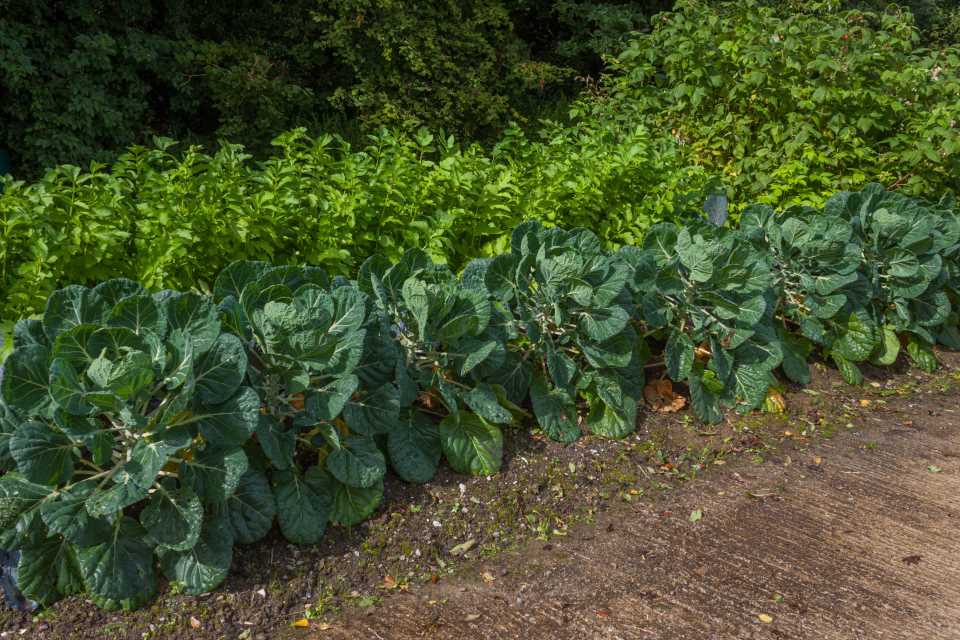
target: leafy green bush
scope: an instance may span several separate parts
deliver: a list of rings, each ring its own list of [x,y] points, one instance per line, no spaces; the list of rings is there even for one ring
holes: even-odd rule
[[[960,224],[949,198],[936,205],[926,205],[872,185],[860,193],[837,195],[826,202],[823,212],[796,206],[777,216],[767,207],[751,207],[745,212],[741,227],[770,250],[780,294],[784,322],[800,330],[793,342],[801,350],[793,356],[798,365],[786,372],[797,382],[809,381],[805,368],[799,364],[808,350],[807,341],[823,347],[849,382],[858,383],[863,379],[857,364],[868,360],[877,365],[891,365],[897,357],[903,340],[913,364],[928,371],[937,366],[929,347],[938,342],[957,348],[956,318],[950,296],[956,296],[956,256],[960,246]]]
[[[876,14],[862,11],[808,10],[786,14],[754,1],[712,4],[696,0],[680,0],[675,11],[657,16],[652,33],[637,36],[612,63],[608,99],[593,107],[595,116],[640,119],[655,129],[670,131],[690,161],[724,176],[738,203],[758,200],[775,205],[794,203],[819,205],[835,190],[858,189],[872,180],[916,195],[960,188],[960,52],[954,47],[936,51],[917,48],[917,33],[908,14]]]
[[[360,370],[367,343],[368,300],[355,286],[345,285],[330,289],[326,273],[317,267],[274,267],[262,262],[235,262],[217,277],[213,292],[228,327],[247,347],[250,382],[259,394],[262,409],[255,435],[263,453],[263,467],[269,467],[270,484],[264,471],[247,471],[247,492],[230,501],[231,520],[239,540],[251,544],[268,533],[275,512],[283,535],[296,544],[316,543],[322,538],[328,521],[352,525],[366,518],[379,505],[386,462],[372,439],[387,424],[396,424],[399,411],[397,393],[391,388],[392,376],[370,394],[360,390]]]
[[[507,340],[503,319],[494,309],[485,291],[468,279],[460,280],[445,266],[434,265],[422,251],[410,250],[395,265],[381,256],[372,257],[361,266],[358,283],[372,297],[400,356],[396,372],[402,406],[408,413],[405,429],[390,430],[388,444],[392,464],[400,477],[422,482],[432,477],[441,456],[458,472],[490,475],[500,470],[503,437],[498,425],[513,423],[503,379],[494,384],[495,374],[508,367]],[[438,425],[432,427],[428,415],[442,418]]]
[[[382,132],[363,149],[354,152],[343,140],[329,136],[313,139],[299,129],[278,137],[278,156],[256,166],[240,147],[227,146],[211,157],[192,147],[178,157],[167,140],[152,149],[134,147],[111,166],[93,165],[88,173],[74,166],[58,167],[36,183],[6,182],[0,201],[0,318],[11,320],[38,312],[51,291],[70,282],[94,283],[118,276],[132,277],[151,289],[200,287],[208,291],[218,272],[234,260],[260,259],[321,265],[334,273],[347,273],[368,256],[380,253],[396,261],[408,247],[422,247],[432,259],[458,268],[474,257],[493,253],[508,240],[507,231],[529,216],[553,224],[591,227],[607,242],[635,242],[649,224],[670,216],[688,192],[696,192],[702,181],[698,171],[678,168],[671,149],[660,149],[642,128],[584,122],[568,127],[548,126],[539,140],[512,128],[490,154],[478,145],[459,147],[451,137],[439,140],[424,131],[414,138]]]
[[[223,269],[213,284],[213,296],[169,291],[151,295],[131,280],[113,279],[91,289],[75,284],[52,293],[42,319],[17,323],[14,352],[4,361],[0,394],[0,547],[20,549],[20,584],[27,596],[46,604],[72,593],[87,592],[99,606],[128,608],[143,605],[155,593],[155,566],[189,593],[207,592],[225,579],[235,544],[249,544],[267,535],[276,520],[286,539],[307,544],[319,543],[329,523],[355,525],[373,513],[382,498],[388,465],[406,482],[427,482],[443,458],[457,472],[492,476],[502,465],[504,429],[535,422],[551,438],[568,444],[585,432],[619,439],[634,430],[646,372],[658,371],[688,388],[694,413],[705,422],[722,421],[724,406],[743,412],[760,407],[781,378],[808,383],[810,357],[830,358],[849,383],[862,382],[861,363],[890,366],[902,355],[924,371],[936,368],[935,344],[960,349],[960,216],[951,197],[929,204],[871,184],[861,192],[836,194],[820,209],[797,205],[779,213],[764,205],[746,208],[738,228],[720,228],[703,220],[654,226],[641,245],[609,252],[592,231],[545,228],[535,220],[516,227],[507,253],[471,261],[458,276],[421,250],[408,250],[395,262],[377,255],[361,264],[356,282],[319,269],[240,260]]]

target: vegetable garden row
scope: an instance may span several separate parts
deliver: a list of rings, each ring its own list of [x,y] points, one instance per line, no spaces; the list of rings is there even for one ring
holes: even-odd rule
[[[516,227],[506,253],[469,262],[459,275],[415,249],[394,261],[378,255],[363,263],[353,281],[315,267],[276,266],[250,261],[232,263],[215,278],[211,295],[167,290],[153,294],[129,279],[111,279],[91,288],[74,285],[53,292],[41,320],[21,320],[15,327],[15,349],[4,364],[0,414],[0,547],[20,550],[19,583],[26,595],[44,605],[80,591],[108,609],[141,607],[156,594],[157,570],[192,594],[210,591],[226,578],[235,546],[257,542],[277,523],[284,536],[294,543],[318,543],[328,524],[354,525],[371,515],[379,504],[388,467],[405,482],[426,482],[444,459],[456,472],[491,475],[500,470],[504,427],[537,427],[557,441],[571,442],[585,432],[618,439],[634,431],[645,376],[664,375],[688,387],[693,410],[703,421],[720,421],[723,409],[754,410],[782,380],[809,383],[809,361],[819,357],[833,362],[849,383],[862,381],[860,364],[892,365],[902,353],[924,371],[936,368],[935,344],[960,349],[960,217],[951,198],[928,203],[871,185],[860,192],[837,194],[821,208],[748,206],[734,229],[698,222],[654,225],[639,244],[610,252],[590,230],[547,228],[532,220]]]

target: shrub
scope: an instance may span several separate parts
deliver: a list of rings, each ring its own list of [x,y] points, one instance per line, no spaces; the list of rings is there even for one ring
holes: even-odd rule
[[[0,131],[0,150],[9,150],[18,177],[31,177],[56,164],[110,161],[127,146],[163,135],[212,144],[225,137],[260,155],[268,152],[276,132],[300,126],[358,135],[376,131],[382,126],[443,128],[461,135],[495,138],[510,120],[538,113],[562,91],[572,92],[573,70],[533,54],[513,26],[523,21],[537,21],[540,16],[511,11],[511,0],[426,0],[412,4],[380,0],[294,0],[206,5],[181,1],[159,4],[143,0],[113,3],[100,0],[13,2],[0,2],[4,19],[0,27],[0,111],[5,125]]]
[[[695,0],[682,0],[673,12],[657,16],[651,34],[637,36],[612,63],[613,76],[608,83],[609,99],[594,107],[595,115],[642,119],[655,129],[670,131],[690,161],[723,175],[740,203],[757,199],[770,204],[820,204],[835,190],[858,189],[872,180],[912,194],[937,193],[960,186],[960,52],[954,47],[936,51],[917,48],[917,33],[908,14],[877,14],[863,11],[807,10],[786,15],[755,1],[711,4]]]
[[[646,352],[630,321],[630,298],[625,288],[629,269],[611,257],[594,233],[583,228],[568,232],[558,229],[545,229],[537,222],[526,222],[514,230],[510,251],[474,268],[483,271],[483,283],[506,316],[521,357],[513,369],[520,381],[511,383],[529,392],[537,422],[550,437],[561,442],[573,442],[580,434],[577,403],[584,400],[590,408],[586,424],[590,432],[611,437],[622,437],[635,429],[637,403],[643,387],[643,368]]]

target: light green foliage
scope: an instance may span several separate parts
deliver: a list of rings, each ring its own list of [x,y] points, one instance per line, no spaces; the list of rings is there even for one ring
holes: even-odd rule
[[[459,267],[472,257],[491,254],[506,242],[506,232],[528,217],[570,226],[591,226],[607,242],[635,242],[647,226],[670,215],[688,193],[699,189],[699,172],[677,169],[671,151],[660,151],[643,128],[584,122],[570,127],[549,126],[539,141],[512,128],[490,154],[477,145],[462,147],[451,137],[435,138],[424,130],[414,138],[382,132],[362,150],[351,150],[344,140],[329,136],[313,139],[298,129],[277,138],[278,155],[258,166],[238,147],[226,146],[211,157],[192,147],[177,157],[169,140],[159,140],[157,148],[133,148],[109,168],[96,164],[89,173],[72,166],[59,167],[34,184],[6,183],[0,203],[0,317],[12,319],[38,312],[54,288],[76,280],[98,281],[118,276],[132,277],[151,289],[209,287],[219,271],[235,260],[265,259],[321,265],[335,273],[347,273],[370,255],[381,253],[396,261],[409,246],[423,247],[432,259]]]
[[[831,8],[828,3],[805,3],[804,11],[789,11],[755,2],[708,3],[698,0],[680,0],[675,11],[654,17],[652,33],[636,37],[612,64],[608,100],[593,108],[597,114],[610,111],[645,121],[655,128],[670,132],[691,162],[724,175],[738,202],[761,201],[776,205],[793,203],[820,205],[833,191],[860,188],[869,181],[895,185],[911,194],[931,194],[958,187],[960,159],[960,52],[955,47],[929,51],[918,47],[918,36],[909,13],[877,13]]]

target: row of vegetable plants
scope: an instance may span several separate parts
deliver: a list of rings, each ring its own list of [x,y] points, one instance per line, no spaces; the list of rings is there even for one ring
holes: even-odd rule
[[[531,135],[510,127],[492,149],[423,130],[414,136],[382,131],[357,148],[335,135],[309,136],[302,128],[277,135],[274,155],[258,163],[239,145],[223,145],[213,154],[196,147],[181,148],[170,139],[157,139],[153,148],[133,147],[110,165],[59,166],[33,183],[0,178],[0,324],[41,312],[50,293],[67,284],[94,284],[115,277],[131,278],[151,289],[210,289],[218,273],[235,260],[265,259],[275,263],[313,263],[335,274],[353,275],[365,258],[379,253],[397,261],[408,247],[421,247],[435,260],[459,270],[473,257],[497,254],[508,242],[508,231],[527,218],[568,227],[588,226],[609,243],[635,243],[652,223],[671,218],[705,182],[703,171],[681,165],[676,150],[638,125],[586,118],[571,125],[547,124]]]
[[[135,608],[155,595],[158,571],[192,595],[215,589],[227,576],[235,546],[255,543],[275,526],[293,543],[318,544],[329,523],[352,526],[371,516],[381,501],[387,469],[406,482],[427,482],[443,461],[458,473],[496,475],[503,457],[503,430],[512,425],[533,425],[558,442],[571,442],[585,433],[618,439],[634,431],[646,373],[687,385],[695,415],[708,422],[722,421],[724,409],[755,410],[783,379],[807,384],[811,357],[830,359],[850,384],[862,381],[861,364],[892,365],[902,354],[924,371],[936,368],[935,344],[960,350],[960,217],[951,198],[926,203],[872,185],[861,192],[836,194],[822,209],[749,207],[735,229],[698,221],[654,226],[639,245],[608,252],[592,230],[547,228],[532,220],[514,228],[508,252],[470,262],[458,275],[415,248],[396,260],[377,255],[364,262],[353,280],[320,269],[245,261],[233,263],[217,276],[210,295],[166,290],[152,294],[132,280],[112,279],[93,287],[71,285],[52,294],[42,318],[19,321],[0,387],[0,548],[20,550],[19,581],[24,593],[44,606],[73,593],[84,593],[103,608]]]

